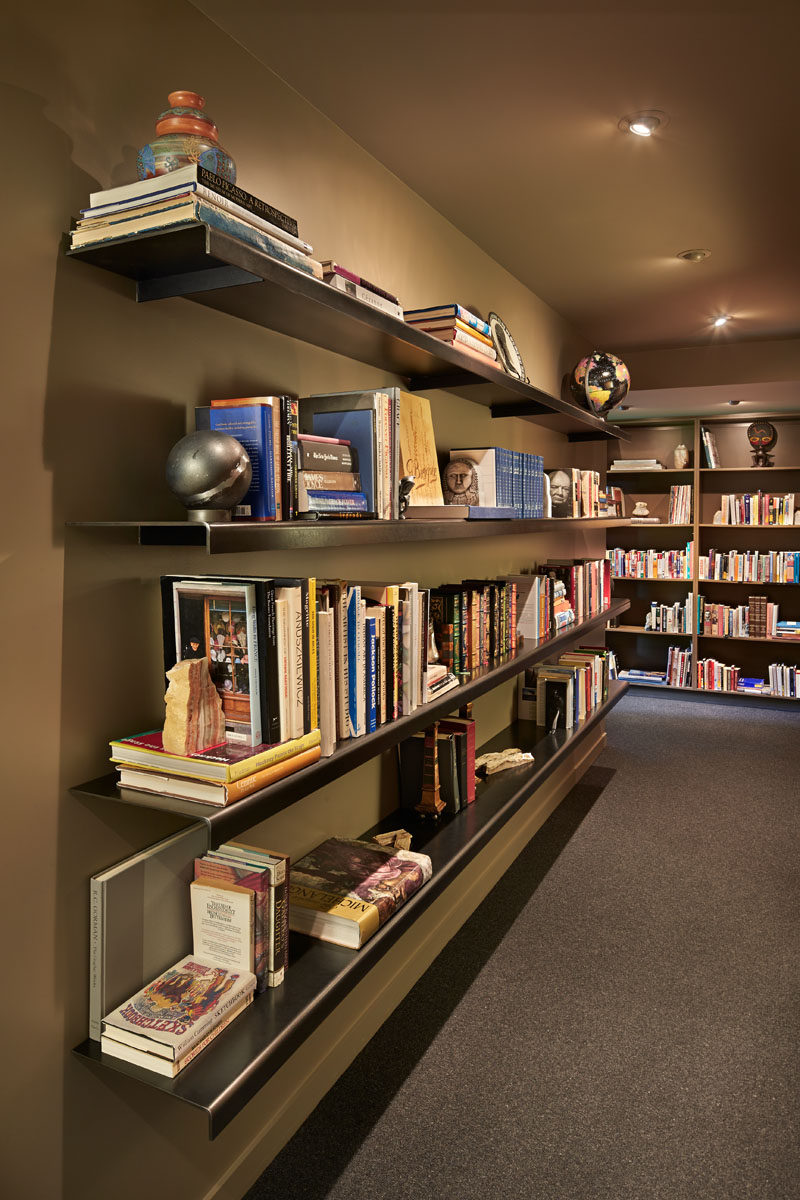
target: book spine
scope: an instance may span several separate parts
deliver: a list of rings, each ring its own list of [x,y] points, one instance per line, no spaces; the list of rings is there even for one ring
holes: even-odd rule
[[[284,761],[294,755],[313,748],[319,744],[319,730],[312,730],[311,732],[300,737],[288,740],[272,746],[262,753],[230,766],[228,782],[233,782],[251,774],[256,770]]]
[[[334,472],[339,471],[354,473],[354,463],[352,447],[343,445],[338,445],[329,441],[310,441],[302,438],[298,443],[298,461],[300,470],[330,471]]]
[[[336,263],[326,261],[322,263],[323,269],[323,277],[327,279],[331,276],[340,276],[363,288],[371,291],[395,305],[400,306],[399,298],[394,295]]]
[[[267,221],[294,237],[298,237],[298,225],[296,220],[254,195],[227,181],[198,163],[197,168],[197,182],[219,196],[226,198]]]
[[[299,485],[311,491],[356,492],[361,491],[359,474],[353,472],[339,471],[322,471],[304,470],[299,473]]]
[[[304,650],[304,670],[307,683],[304,707],[305,732],[319,728],[319,702],[318,675],[319,669],[316,612],[317,607],[316,588],[316,577],[309,577],[303,592]]]
[[[348,698],[348,737],[353,738],[361,736],[363,729],[359,727],[358,711],[359,669],[359,625],[363,629],[360,618],[360,587],[353,586],[348,589],[347,598],[347,676]]]
[[[378,672],[376,638],[376,617],[365,617],[365,672],[366,694],[366,732],[371,733],[377,729],[378,704],[377,689],[377,678]]]
[[[308,506],[307,511],[318,512],[336,512],[340,511],[363,512],[368,512],[366,495],[362,492],[342,492],[318,490],[311,490],[306,493]]]
[[[101,881],[91,878],[90,883],[89,924],[89,1038],[100,1041],[102,1021],[106,1010],[105,997],[103,993],[103,955],[105,937],[104,886]]]
[[[247,492],[235,509],[235,516],[252,521],[272,521],[276,519],[275,488],[273,463],[272,410],[267,406],[242,405],[241,407],[211,407],[208,413],[209,429],[228,434],[237,439],[244,447],[252,464],[252,480]]]

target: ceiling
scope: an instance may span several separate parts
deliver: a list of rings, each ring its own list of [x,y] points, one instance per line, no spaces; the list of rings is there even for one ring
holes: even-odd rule
[[[591,343],[613,351],[800,336],[800,154],[797,149],[800,105],[797,65],[800,25],[799,0],[588,0],[406,0],[399,4],[370,0],[295,0],[289,5],[265,5],[262,0],[194,0],[199,9],[308,100],[565,318]],[[620,131],[620,117],[654,108],[670,118],[650,139]],[[710,248],[710,258],[694,264],[675,257],[688,248]],[[734,318],[724,330],[713,330],[712,320],[724,312]]]

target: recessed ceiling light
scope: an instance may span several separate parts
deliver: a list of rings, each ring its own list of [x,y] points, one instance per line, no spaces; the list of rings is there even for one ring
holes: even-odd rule
[[[698,262],[703,261],[711,256],[711,250],[704,248],[696,248],[677,253],[677,257],[685,261],[694,262]]]
[[[730,399],[727,403],[731,406],[737,406],[742,402],[738,399]]]
[[[721,315],[714,319],[713,323],[714,327],[719,328],[725,326],[729,322],[731,318],[727,315]]]
[[[649,109],[623,117],[619,123],[619,128],[625,131],[640,137],[649,137],[658,131],[663,131],[669,121],[668,115],[661,110]]]

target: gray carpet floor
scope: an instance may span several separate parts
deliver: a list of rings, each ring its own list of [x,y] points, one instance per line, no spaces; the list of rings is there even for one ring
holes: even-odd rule
[[[800,813],[800,713],[777,705],[758,708],[628,693],[607,721],[608,746],[596,762],[357,1059],[248,1193],[245,1200],[402,1200],[406,1197],[649,1200],[796,1200],[800,1195],[798,1139],[798,829]]]

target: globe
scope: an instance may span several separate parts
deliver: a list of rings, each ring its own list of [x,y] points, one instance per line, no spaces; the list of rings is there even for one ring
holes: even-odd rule
[[[630,389],[630,376],[627,366],[619,357],[611,353],[596,351],[581,359],[573,370],[570,379],[570,390],[575,399],[597,415],[604,416],[624,399]]]

